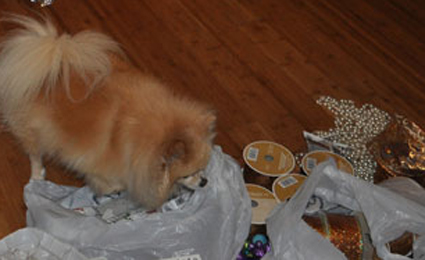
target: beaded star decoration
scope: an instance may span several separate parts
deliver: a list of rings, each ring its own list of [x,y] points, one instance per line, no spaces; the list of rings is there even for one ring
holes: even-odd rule
[[[318,98],[317,103],[334,114],[335,118],[334,122],[335,128],[324,131],[315,131],[314,133],[320,137],[332,142],[342,143],[349,147],[345,149],[342,149],[340,153],[345,157],[353,164],[355,176],[372,183],[377,164],[372,155],[368,150],[367,144],[384,130],[391,119],[390,115],[386,112],[381,110],[370,104],[366,104],[359,108],[357,108],[352,100],[337,100],[328,96]]]

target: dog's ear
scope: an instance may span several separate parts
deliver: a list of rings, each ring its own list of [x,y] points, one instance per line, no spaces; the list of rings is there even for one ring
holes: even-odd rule
[[[187,155],[187,148],[188,150],[187,144],[185,140],[181,138],[176,138],[166,144],[165,151],[163,155],[163,158],[166,164],[169,165],[178,160],[183,160]]]

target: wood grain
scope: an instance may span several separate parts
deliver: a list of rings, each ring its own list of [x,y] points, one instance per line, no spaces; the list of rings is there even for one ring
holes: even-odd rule
[[[143,71],[152,74],[166,82],[175,92],[187,95],[212,105],[217,111],[219,117],[216,143],[241,163],[241,152],[245,145],[256,140],[264,139],[281,143],[294,152],[305,151],[306,147],[302,137],[302,131],[326,130],[332,126],[333,116],[317,105],[316,100],[319,96],[326,95],[341,99],[352,99],[359,105],[370,103],[386,111],[405,115],[425,128],[425,7],[425,2],[413,0],[373,0],[367,1],[345,0],[302,0],[298,1],[282,0],[216,0],[212,1],[196,0],[104,0],[56,0],[52,6],[43,8],[24,0],[0,0],[1,17],[7,12],[31,15],[38,13],[49,15],[62,30],[72,33],[88,29],[104,32],[120,42],[133,63]],[[0,238],[20,228],[25,226],[25,206],[23,202],[23,189],[29,178],[29,161],[19,144],[7,130],[6,126],[1,127],[0,138]],[[48,162],[48,180],[69,185],[83,185],[80,181],[55,162]],[[0,36],[4,36],[11,27],[3,22],[0,26]]]

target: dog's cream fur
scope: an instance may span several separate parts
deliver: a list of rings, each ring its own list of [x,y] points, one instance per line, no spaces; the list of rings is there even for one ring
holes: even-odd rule
[[[118,44],[110,38],[100,33],[85,31],[72,36],[67,34],[59,35],[52,23],[46,19],[40,22],[31,18],[20,16],[12,16],[8,19],[22,27],[5,38],[1,46],[0,61],[0,106],[4,121],[12,133],[16,136],[30,157],[32,178],[42,178],[42,157],[54,157],[71,169],[81,173],[87,183],[99,194],[128,190],[135,200],[148,208],[156,208],[169,198],[175,185],[188,179],[192,182],[200,176],[198,172],[206,166],[211,152],[215,116],[206,106],[175,96],[158,81],[141,73],[127,62]]]

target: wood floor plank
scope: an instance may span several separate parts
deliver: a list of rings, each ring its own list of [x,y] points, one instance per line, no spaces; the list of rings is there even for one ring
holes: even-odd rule
[[[315,120],[319,117],[304,117],[303,114],[314,113],[319,115],[324,113],[315,103],[314,99],[310,97],[304,90],[302,85],[299,85],[276,66],[273,61],[266,56],[263,49],[255,43],[250,42],[250,38],[245,31],[240,28],[250,19],[239,18],[238,23],[232,22],[232,19],[220,19],[223,17],[234,17],[241,14],[226,2],[206,1],[182,1],[192,12],[197,14],[197,18],[205,24],[209,24],[208,28],[216,34],[221,36],[223,42],[241,61],[249,66],[256,78],[261,84],[263,89],[270,92],[279,99],[292,116],[297,117],[299,122],[305,127],[309,126],[314,127],[321,127],[327,123],[322,120]],[[297,101],[303,100],[302,105]]]
[[[361,1],[351,1],[347,0],[345,1],[333,1],[331,4],[338,7],[349,19],[363,29],[363,33],[371,35],[381,44],[382,48],[388,49],[388,53],[394,54],[401,61],[405,62],[408,67],[412,69],[417,77],[421,79],[422,82],[425,82],[423,76],[425,65],[422,61],[425,60],[425,51],[424,44],[416,39],[412,34],[406,33],[408,32],[397,24],[397,17],[388,18],[383,14],[376,11],[369,5]]]
[[[400,64],[396,58],[392,58],[390,53],[381,49],[379,44],[377,45],[374,40],[366,37],[349,23],[345,22],[344,17],[339,15],[336,10],[329,10],[326,6],[328,1],[317,1],[313,2],[307,1],[305,3],[311,7],[311,14],[324,18],[322,30],[326,27],[326,32],[330,39],[343,48],[345,52],[355,59],[359,63],[367,64],[369,71],[382,83],[385,88],[380,88],[380,91],[385,91],[389,93],[384,95],[393,95],[397,98],[401,97],[409,99],[409,106],[417,107],[421,105],[423,99],[425,94],[422,90],[423,84],[420,80],[416,79],[410,72],[408,68],[407,71],[403,63]],[[419,112],[414,119],[420,119],[421,116]],[[404,104],[403,99],[397,103]],[[417,111],[415,107],[413,110]],[[399,109],[398,105],[395,106]]]
[[[403,69],[405,73],[397,73],[402,76],[403,76],[413,84],[423,84],[422,79],[414,79],[415,73],[410,73],[408,65],[407,68],[401,59],[400,60],[393,56],[391,52],[385,50],[375,38],[364,34],[361,28],[352,22],[340,12],[338,8],[335,8],[326,1],[317,1],[313,2],[305,1],[306,5],[309,5],[313,9],[310,13],[315,13],[328,22],[322,25],[327,30],[326,32],[335,42],[341,39],[346,40],[338,42],[339,45],[346,48],[346,52],[350,52],[353,57],[358,57],[358,61],[364,59],[366,63],[376,64],[375,61],[366,62],[368,57],[380,59],[381,66],[376,66],[378,69],[386,65],[393,68],[393,75]],[[360,48],[364,50],[356,51]],[[387,74],[385,73],[375,73],[378,74]],[[373,65],[371,69],[375,69]]]
[[[398,9],[403,11],[404,12],[417,22],[417,23],[425,25],[425,9],[423,6],[423,2],[421,1],[418,2],[413,0],[407,0],[403,1],[399,0],[389,0],[390,3]]]
[[[326,75],[338,84],[339,87],[351,92],[357,102],[375,104],[383,109],[392,113],[401,108],[405,114],[411,114],[418,118],[420,117],[420,112],[415,108],[396,99],[388,99],[387,96],[392,96],[392,91],[388,90],[386,85],[379,81],[370,71],[369,66],[374,66],[374,64],[360,63],[352,57],[339,45],[333,42],[326,33],[323,32],[318,20],[311,16],[306,7],[301,2],[285,1],[278,4],[283,8],[276,8],[277,2],[271,0],[267,0],[259,2],[247,0],[249,1],[239,1],[247,8],[268,18],[275,28],[283,34],[295,46],[318,68]]]
[[[275,1],[261,1],[261,4],[254,1],[240,1],[240,3],[253,12],[268,20],[273,27],[283,35],[283,37],[303,55],[308,62],[313,62],[320,60],[322,64],[314,64],[319,68],[328,74],[329,79],[332,72],[325,69],[330,68],[338,68],[340,61],[344,60],[344,53],[339,51],[337,46],[329,41],[325,35],[320,33],[315,21],[311,21],[304,11],[297,8],[287,2],[284,3],[286,8],[278,9]],[[363,94],[369,96],[371,90],[360,85],[358,88],[345,88],[354,91],[350,94],[359,95]],[[342,79],[347,76],[351,70],[345,64],[339,71],[334,73],[340,75]]]
[[[25,214],[22,214],[25,210],[22,193],[23,187],[29,178],[29,161],[23,154],[19,152],[19,147],[15,144],[12,136],[5,132],[0,132],[0,146],[1,150],[0,155],[0,175],[2,180],[0,186],[0,238],[12,232],[18,228],[21,228],[25,226]]]
[[[396,0],[392,1],[378,0],[371,0],[366,2],[369,6],[377,12],[378,12],[382,15],[387,16],[387,18],[399,24],[400,28],[419,40],[418,42],[423,44],[425,41],[424,34],[425,36],[425,24],[420,20],[410,14],[403,9],[403,3],[401,6],[397,3],[402,2],[406,2],[404,1]]]

